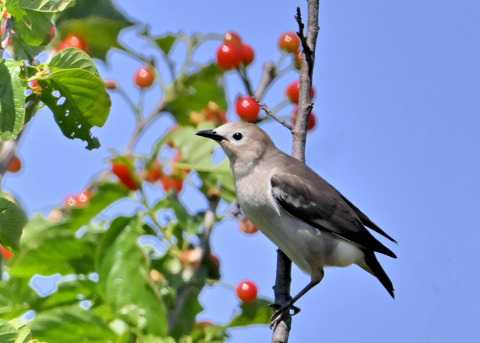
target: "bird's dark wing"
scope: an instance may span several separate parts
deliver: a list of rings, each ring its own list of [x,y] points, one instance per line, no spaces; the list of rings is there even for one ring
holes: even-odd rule
[[[397,243],[398,242],[386,233],[371,220],[360,210],[342,194],[338,191],[339,194],[346,203],[352,208],[363,224],[371,229],[387,238],[393,242]]]
[[[326,231],[333,235],[351,242],[364,248],[379,252],[392,257],[396,257],[394,253],[375,238],[370,233],[363,225],[355,211],[343,198],[337,190],[324,180],[314,173],[308,178],[302,178],[293,174],[279,173],[273,175],[271,179],[272,195],[281,208],[291,215],[310,224],[318,229]]]

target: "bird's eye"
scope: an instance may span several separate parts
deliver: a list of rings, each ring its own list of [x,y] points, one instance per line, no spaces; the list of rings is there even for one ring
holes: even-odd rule
[[[238,132],[237,132],[235,133],[234,133],[232,137],[236,140],[238,141],[242,139],[243,137],[242,133]]]

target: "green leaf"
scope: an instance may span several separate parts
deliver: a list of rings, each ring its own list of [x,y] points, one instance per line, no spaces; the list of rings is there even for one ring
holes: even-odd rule
[[[89,55],[95,58],[106,59],[106,55],[111,48],[122,48],[118,41],[118,36],[121,30],[133,24],[127,18],[116,9],[111,0],[84,0],[77,1],[75,5],[64,12],[57,22],[57,27],[59,27],[63,38],[70,34],[75,34],[80,36],[87,42]]]
[[[14,140],[23,127],[25,118],[25,98],[26,82],[22,81],[20,77],[22,62],[19,62],[11,60],[0,60],[0,128],[1,140],[3,141]]]
[[[72,306],[64,308],[59,308],[37,314],[31,324],[31,329],[34,337],[42,341],[49,342],[96,342],[101,343],[114,341],[116,337],[107,324],[92,311],[83,309],[78,306]]]
[[[119,217],[113,221],[103,240],[100,244],[97,259],[99,279],[98,286],[104,299],[121,318],[135,328],[141,328],[146,333],[162,336],[167,332],[167,314],[161,298],[155,289],[150,276],[151,266],[138,242],[138,238],[142,233],[142,223],[138,217]]]
[[[7,0],[5,4],[7,9],[7,11],[11,13],[12,9],[20,8],[25,9],[33,10],[41,12],[56,12],[65,10],[68,6],[74,2],[74,0],[39,0],[35,1],[27,0]]]
[[[48,275],[59,273],[64,275],[73,274],[87,274],[94,271],[94,257],[99,234],[90,234],[90,228],[84,236],[78,237],[78,230],[87,225],[103,210],[116,201],[128,195],[128,191],[123,186],[118,184],[107,183],[100,184],[93,194],[88,205],[84,207],[71,210],[60,223],[54,223],[42,217],[38,216],[29,221],[21,242],[21,250],[16,256],[15,263],[11,266],[9,271],[10,275],[18,277],[30,277],[36,274]]]
[[[0,243],[4,246],[8,248],[18,249],[19,245],[19,241],[22,233],[23,228],[27,222],[27,217],[23,210],[15,203],[8,200],[4,198],[0,198]]]
[[[225,109],[227,108],[225,89],[223,82],[223,74],[217,65],[211,64],[195,73],[184,76],[180,78],[173,84],[169,88],[166,93],[166,99],[168,103],[168,110],[173,114],[180,125],[191,125],[190,118],[191,111],[200,111],[206,107],[210,101],[216,103],[220,108]]]
[[[234,317],[229,324],[225,325],[229,328],[239,327],[253,325],[262,325],[270,324],[270,318],[272,314],[272,310],[269,306],[271,302],[264,299],[257,299],[256,301],[249,303],[242,303],[241,308],[242,312]]]
[[[2,319],[0,319],[0,341],[4,343],[15,343],[16,339],[18,336],[18,332],[15,327],[8,322]]]
[[[174,44],[176,40],[176,36],[172,35],[166,35],[155,39],[155,41],[157,45],[165,54],[166,55],[169,53]]]
[[[105,83],[100,77],[84,69],[77,69],[58,69],[51,74],[47,80],[39,80],[39,83],[42,87],[42,101],[52,110],[56,121],[65,136],[71,139],[78,138],[83,140],[88,143],[87,149],[97,148],[100,146],[97,138],[93,137],[90,130],[94,126],[103,126],[107,119],[111,108],[111,99],[105,88]],[[73,54],[77,53],[76,49],[67,49],[66,54]],[[58,98],[54,96],[54,91],[58,91],[61,94]]]
[[[14,342],[17,343],[27,343],[31,342],[31,332],[29,327],[25,322],[20,319],[14,319],[8,322],[15,328],[17,332],[17,336]]]
[[[69,69],[82,69],[91,73],[101,78],[99,71],[89,55],[83,51],[78,49],[66,49],[57,53],[48,64],[48,66],[53,73],[58,70]]]
[[[176,147],[182,151],[182,164],[177,167],[190,168],[197,171],[203,183],[202,190],[204,193],[213,188],[219,188],[222,198],[228,202],[234,202],[236,199],[234,183],[228,160],[226,159],[218,164],[214,164],[212,160],[213,151],[218,148],[218,144],[213,141],[203,139],[195,135],[195,131],[213,127],[212,123],[206,122],[196,128],[186,126],[176,130],[172,131],[161,140],[158,144],[157,149],[166,142],[172,141]]]

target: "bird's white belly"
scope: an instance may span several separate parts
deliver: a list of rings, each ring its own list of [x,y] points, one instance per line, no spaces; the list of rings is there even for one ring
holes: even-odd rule
[[[280,215],[278,211],[282,211],[276,203],[268,203],[268,197],[264,197],[258,194],[250,193],[249,196],[242,196],[244,200],[240,205],[247,217],[256,226],[276,245],[301,269],[312,276],[323,275],[323,267],[334,266],[344,267],[360,261],[364,258],[363,252],[355,245],[309,225],[304,222],[297,219],[284,212]]]

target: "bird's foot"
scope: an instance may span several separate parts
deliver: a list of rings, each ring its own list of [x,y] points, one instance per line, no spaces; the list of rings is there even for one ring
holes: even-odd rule
[[[292,313],[289,315],[293,316],[297,314],[301,311],[301,309],[295,306],[290,302],[285,305],[276,304],[276,303],[270,305],[270,306],[274,311],[274,312],[270,319],[271,323],[270,328],[274,329],[278,324],[291,309]]]

